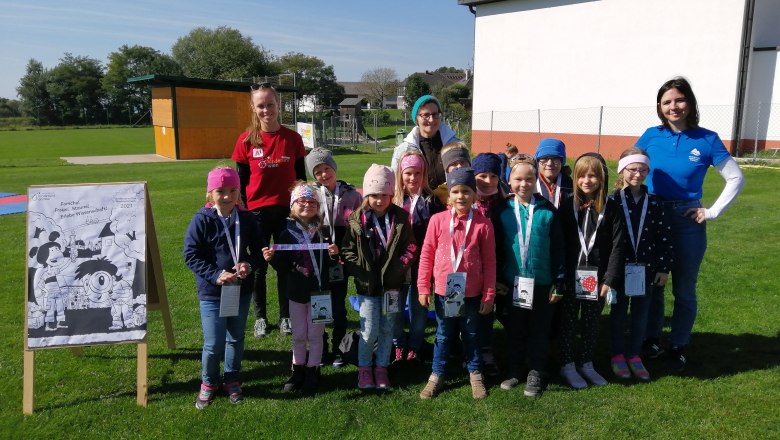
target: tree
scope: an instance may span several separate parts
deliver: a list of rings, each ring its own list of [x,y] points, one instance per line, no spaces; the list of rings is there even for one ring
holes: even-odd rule
[[[436,96],[439,98],[442,105],[445,109],[453,104],[460,103],[460,99],[465,99],[469,97],[471,92],[467,86],[463,84],[453,84],[448,87],[441,89]]]
[[[20,101],[4,98],[0,98],[0,117],[6,118],[9,117],[17,117],[21,116]]]
[[[438,68],[433,72],[440,73],[458,73],[463,71],[464,70],[453,67],[449,67],[443,66]]]
[[[101,61],[83,56],[74,56],[67,52],[58,65],[49,71],[46,88],[51,98],[53,109],[64,124],[105,122],[104,94],[101,83],[104,74]]]
[[[17,88],[17,93],[20,98],[21,110],[23,115],[35,118],[38,125],[49,124],[53,115],[51,101],[46,85],[48,80],[49,72],[44,68],[42,63],[34,59],[30,59],[26,67],[26,73],[20,80],[20,84]]]
[[[290,52],[276,59],[274,65],[279,73],[294,73],[298,90],[298,97],[309,96],[315,97],[315,104],[322,106],[335,106],[344,98],[344,88],[336,80],[332,65],[326,65],[324,61],[316,57],[294,52]]]
[[[260,46],[255,45],[250,37],[245,37],[237,30],[225,26],[221,26],[215,29],[200,27],[194,29],[186,36],[179,38],[173,46],[171,51],[173,59],[181,66],[183,72],[186,76],[207,79],[237,80],[269,74],[271,69],[269,53]]]
[[[398,82],[396,73],[394,69],[385,67],[377,67],[362,74],[359,90],[368,100],[379,104],[380,108],[384,108],[384,98],[388,96],[395,96],[397,92]]]
[[[430,86],[418,75],[412,74],[405,80],[405,92],[404,99],[408,108],[411,109],[418,98],[422,96],[431,94]]]
[[[182,75],[182,68],[169,56],[149,47],[123,45],[115,52],[109,53],[106,73],[102,80],[102,85],[110,108],[111,120],[126,119],[130,122],[135,114],[145,114],[151,107],[151,91],[147,85],[127,82],[128,78],[150,74],[165,75]]]

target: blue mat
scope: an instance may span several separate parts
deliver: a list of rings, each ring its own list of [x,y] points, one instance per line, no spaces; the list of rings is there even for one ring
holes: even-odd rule
[[[0,192],[0,198],[5,197],[17,195],[18,194],[14,193]]]
[[[0,215],[6,215],[11,214],[22,213],[27,210],[27,203],[10,203],[12,204],[0,205]]]

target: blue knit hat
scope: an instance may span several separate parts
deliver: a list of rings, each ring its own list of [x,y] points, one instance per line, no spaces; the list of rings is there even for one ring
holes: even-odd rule
[[[465,185],[471,188],[476,193],[476,180],[474,170],[467,168],[458,168],[447,174],[447,187],[448,191],[454,187],[460,185]]]
[[[501,161],[497,154],[491,153],[479,153],[472,161],[472,168],[475,174],[486,173],[491,173],[500,176],[501,174]]]
[[[561,158],[562,163],[566,163],[566,157],[565,144],[560,140],[552,138],[541,139],[537,147],[534,159],[538,160],[543,157],[555,156]]]
[[[416,117],[420,106],[421,106],[425,103],[434,102],[439,110],[441,112],[441,106],[439,100],[435,97],[431,95],[424,95],[417,99],[417,100],[413,106],[411,114],[411,119],[414,125],[417,123]]]

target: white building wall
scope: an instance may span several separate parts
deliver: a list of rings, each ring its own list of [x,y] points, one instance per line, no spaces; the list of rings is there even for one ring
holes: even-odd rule
[[[481,113],[543,109],[584,109],[581,115],[542,115],[542,131],[593,133],[598,126],[591,124],[600,106],[623,108],[628,110],[611,109],[610,122],[605,119],[602,134],[638,135],[649,125],[659,124],[654,109],[656,91],[665,80],[678,75],[686,76],[691,82],[702,110],[702,125],[730,138],[733,112],[729,107],[735,103],[742,28],[745,0],[609,0],[593,1],[571,0],[516,0],[476,6],[473,129],[490,130],[491,126],[484,123],[492,118],[477,115]],[[708,114],[708,105],[719,105],[726,109]],[[519,130],[510,124],[497,130]],[[637,114],[644,125],[636,124]]]

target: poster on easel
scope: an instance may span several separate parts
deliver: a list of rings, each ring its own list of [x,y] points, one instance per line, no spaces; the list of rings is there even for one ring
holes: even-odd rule
[[[27,254],[26,347],[30,349],[141,341],[146,338],[147,308],[146,267],[147,255],[146,209],[147,205],[145,183],[122,183],[118,184],[67,185],[30,187],[28,195]]]

